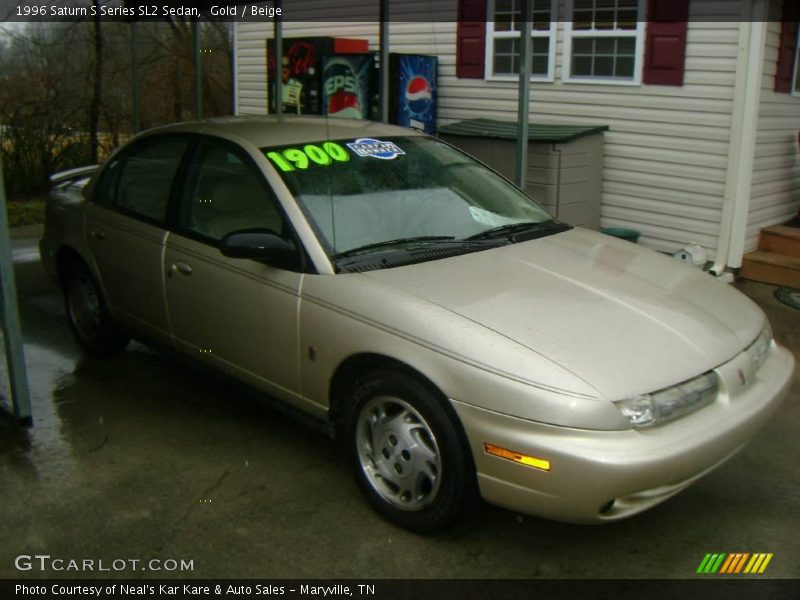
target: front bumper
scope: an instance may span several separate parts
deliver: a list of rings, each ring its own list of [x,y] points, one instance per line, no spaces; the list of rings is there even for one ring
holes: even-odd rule
[[[677,493],[728,459],[746,444],[776,410],[790,386],[794,365],[792,354],[773,342],[766,363],[746,384],[740,383],[740,355],[716,369],[722,383],[720,394],[714,403],[682,418],[653,428],[606,431],[567,428],[511,417],[456,400],[451,401],[464,426],[474,456],[481,495],[488,502],[520,512],[562,521],[581,523],[599,523],[625,518],[651,507]],[[551,471],[539,470],[488,454],[484,451],[484,442],[551,461]]]

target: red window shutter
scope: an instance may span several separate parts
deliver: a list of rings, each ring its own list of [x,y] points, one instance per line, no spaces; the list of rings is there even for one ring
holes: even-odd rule
[[[791,89],[795,51],[797,44],[798,19],[800,18],[800,6],[797,0],[784,0],[783,11],[781,21],[782,25],[780,39],[774,88],[775,92],[789,93]]]
[[[460,78],[484,78],[486,17],[486,0],[459,0],[458,13],[456,57],[456,75]]]
[[[689,0],[648,0],[648,20],[645,41],[645,61],[643,73],[643,82],[649,84],[670,85],[679,86],[683,85],[685,65],[687,31],[689,8]]]

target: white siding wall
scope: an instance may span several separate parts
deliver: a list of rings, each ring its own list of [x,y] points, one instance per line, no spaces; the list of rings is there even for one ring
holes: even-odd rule
[[[235,45],[234,62],[234,74],[235,96],[236,100],[234,110],[235,114],[265,114],[267,110],[266,59],[266,46],[264,41],[266,34],[266,25],[262,23],[242,23],[234,22],[234,41]]]
[[[725,185],[739,29],[739,1],[692,0],[692,15],[703,14],[705,20],[689,24],[685,80],[684,86],[628,86],[561,83],[563,23],[559,24],[556,57],[556,82],[532,84],[531,105],[532,121],[544,123],[607,125],[611,128],[605,135],[602,222],[603,226],[627,226],[643,231],[642,242],[659,250],[673,251],[691,241],[704,245],[713,257],[716,250]],[[454,14],[449,22],[391,23],[391,51],[437,54],[440,66],[438,115],[440,124],[476,117],[516,120],[517,83],[455,78],[456,23]],[[240,113],[257,113],[266,111],[265,39],[272,36],[271,26],[241,23],[237,25],[238,49],[237,75]],[[284,36],[323,35],[369,38],[372,50],[378,47],[378,23],[360,24],[332,23],[285,23]],[[709,15],[720,19],[709,23]],[[565,14],[562,1],[559,14]]]
[[[798,132],[800,128],[800,97],[774,92],[774,79],[776,70],[780,32],[781,0],[772,0],[770,10],[757,132],[754,168],[745,251],[750,251],[757,247],[760,228],[784,222],[797,214],[800,207],[800,150],[798,146]]]

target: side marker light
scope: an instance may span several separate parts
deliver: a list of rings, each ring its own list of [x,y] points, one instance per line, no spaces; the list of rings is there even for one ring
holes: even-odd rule
[[[488,443],[484,443],[484,448],[487,454],[510,460],[514,462],[548,472],[551,470],[551,464],[548,460],[519,453]]]

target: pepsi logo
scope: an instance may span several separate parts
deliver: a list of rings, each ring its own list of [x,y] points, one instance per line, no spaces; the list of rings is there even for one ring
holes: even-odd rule
[[[324,73],[324,93],[326,105],[326,114],[333,116],[351,118],[363,118],[362,109],[359,97],[359,82],[351,66],[346,59],[333,59],[326,65]]]
[[[351,94],[358,94],[358,89],[357,82],[355,77],[351,75],[334,75],[326,78],[325,83],[325,94],[332,95],[341,90]]]
[[[418,75],[411,78],[406,86],[405,95],[407,105],[410,111],[415,114],[423,114],[430,108],[433,98],[432,88],[427,79]]]

